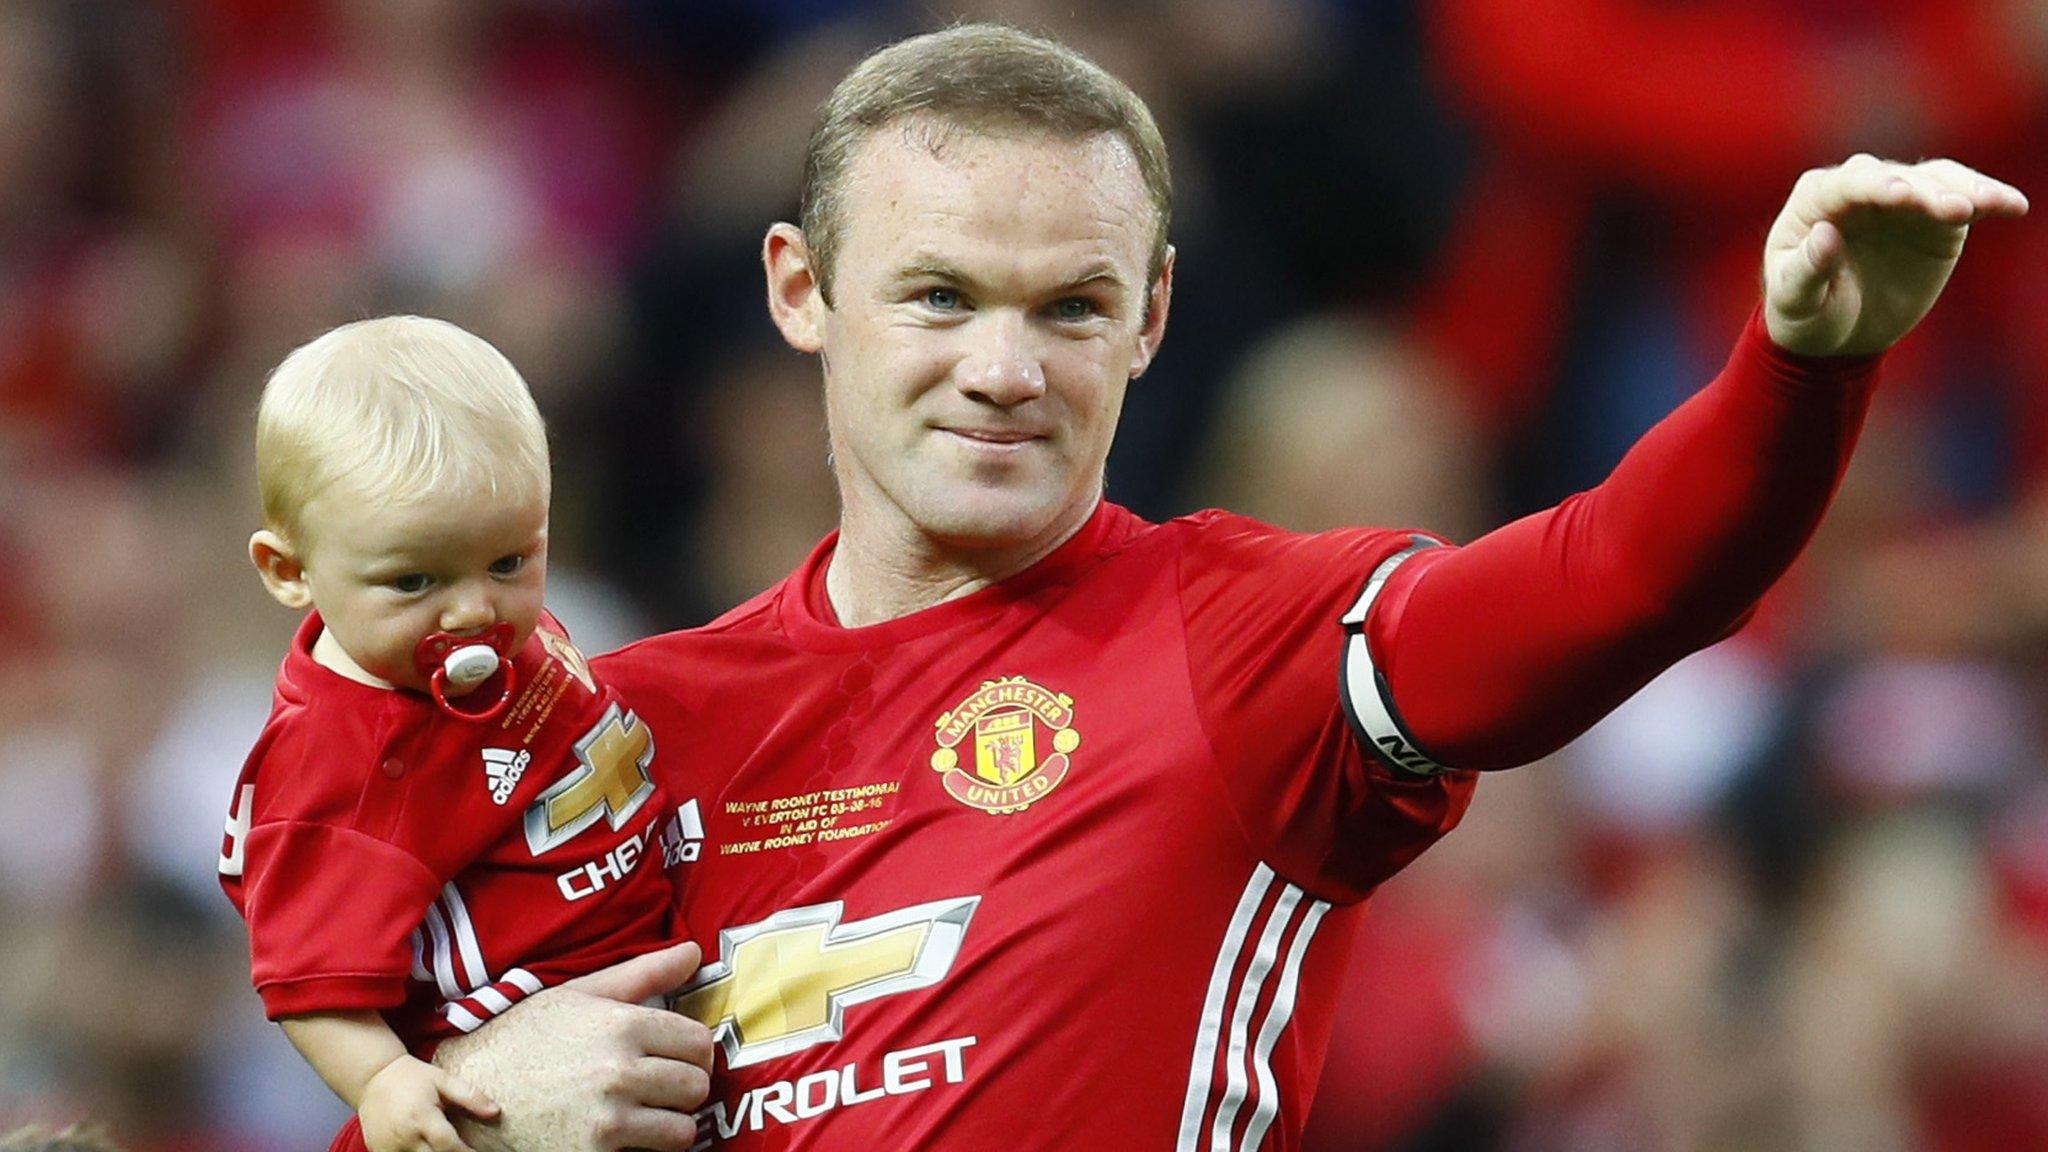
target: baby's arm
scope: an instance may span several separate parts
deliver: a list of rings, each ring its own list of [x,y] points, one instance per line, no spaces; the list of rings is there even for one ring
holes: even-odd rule
[[[372,1152],[472,1152],[460,1139],[442,1107],[448,1104],[486,1121],[496,1117],[497,1105],[461,1078],[410,1056],[396,1035],[375,1012],[354,1011],[298,1015],[280,1021],[288,1038],[339,1097],[359,1112],[365,1143]]]

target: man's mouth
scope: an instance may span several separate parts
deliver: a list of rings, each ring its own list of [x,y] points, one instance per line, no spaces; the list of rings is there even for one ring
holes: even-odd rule
[[[995,447],[1011,447],[1042,439],[1043,435],[1025,430],[972,428],[945,426],[940,431],[978,446]]]

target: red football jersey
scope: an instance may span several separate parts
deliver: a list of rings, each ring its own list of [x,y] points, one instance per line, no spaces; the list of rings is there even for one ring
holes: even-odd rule
[[[1472,774],[1407,775],[1366,754],[1362,739],[1401,741],[1355,713],[1377,689],[1357,624],[1390,561],[1415,549],[1411,536],[1372,529],[1301,537],[1218,512],[1155,526],[1106,503],[1079,534],[1034,568],[997,586],[875,627],[839,628],[822,591],[830,539],[786,582],[707,628],[654,638],[598,660],[598,669],[670,741],[669,782],[691,818],[680,908],[705,950],[706,965],[676,1005],[712,1026],[719,1047],[711,1102],[700,1114],[700,1147],[741,1149],[994,1148],[1294,1149],[1320,1068],[1338,979],[1364,898],[1456,823],[1470,799]]]
[[[299,630],[277,677],[272,715],[237,782],[220,864],[223,886],[249,925],[253,977],[269,1016],[377,1008],[412,1050],[425,1054],[439,1038],[470,1030],[540,988],[658,946],[674,937],[671,890],[662,872],[682,858],[681,827],[651,768],[656,749],[650,727],[598,681],[550,615],[513,660],[519,692],[503,714],[491,722],[451,719],[420,694],[365,686],[314,662],[310,651],[322,628],[316,613]]]

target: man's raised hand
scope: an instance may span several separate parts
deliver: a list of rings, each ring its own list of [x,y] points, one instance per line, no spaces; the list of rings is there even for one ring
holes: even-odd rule
[[[1884,351],[1911,330],[1938,298],[1963,249],[1970,224],[1987,217],[2024,215],[2029,203],[2020,191],[1952,160],[1936,159],[1910,165],[1880,160],[1865,153],[1834,167],[1811,170],[1800,177],[1768,236],[1765,252],[1765,319],[1772,341],[1787,351],[1812,356],[1860,355]]]

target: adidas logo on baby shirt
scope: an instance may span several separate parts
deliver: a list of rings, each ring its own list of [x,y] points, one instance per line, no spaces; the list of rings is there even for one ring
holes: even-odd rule
[[[523,750],[516,753],[505,749],[487,748],[481,752],[493,802],[501,806],[507,802],[515,789],[531,759],[531,752]]]
[[[663,853],[663,868],[672,868],[681,863],[696,861],[700,857],[705,837],[705,831],[698,802],[694,797],[680,806],[660,835],[659,840]]]

